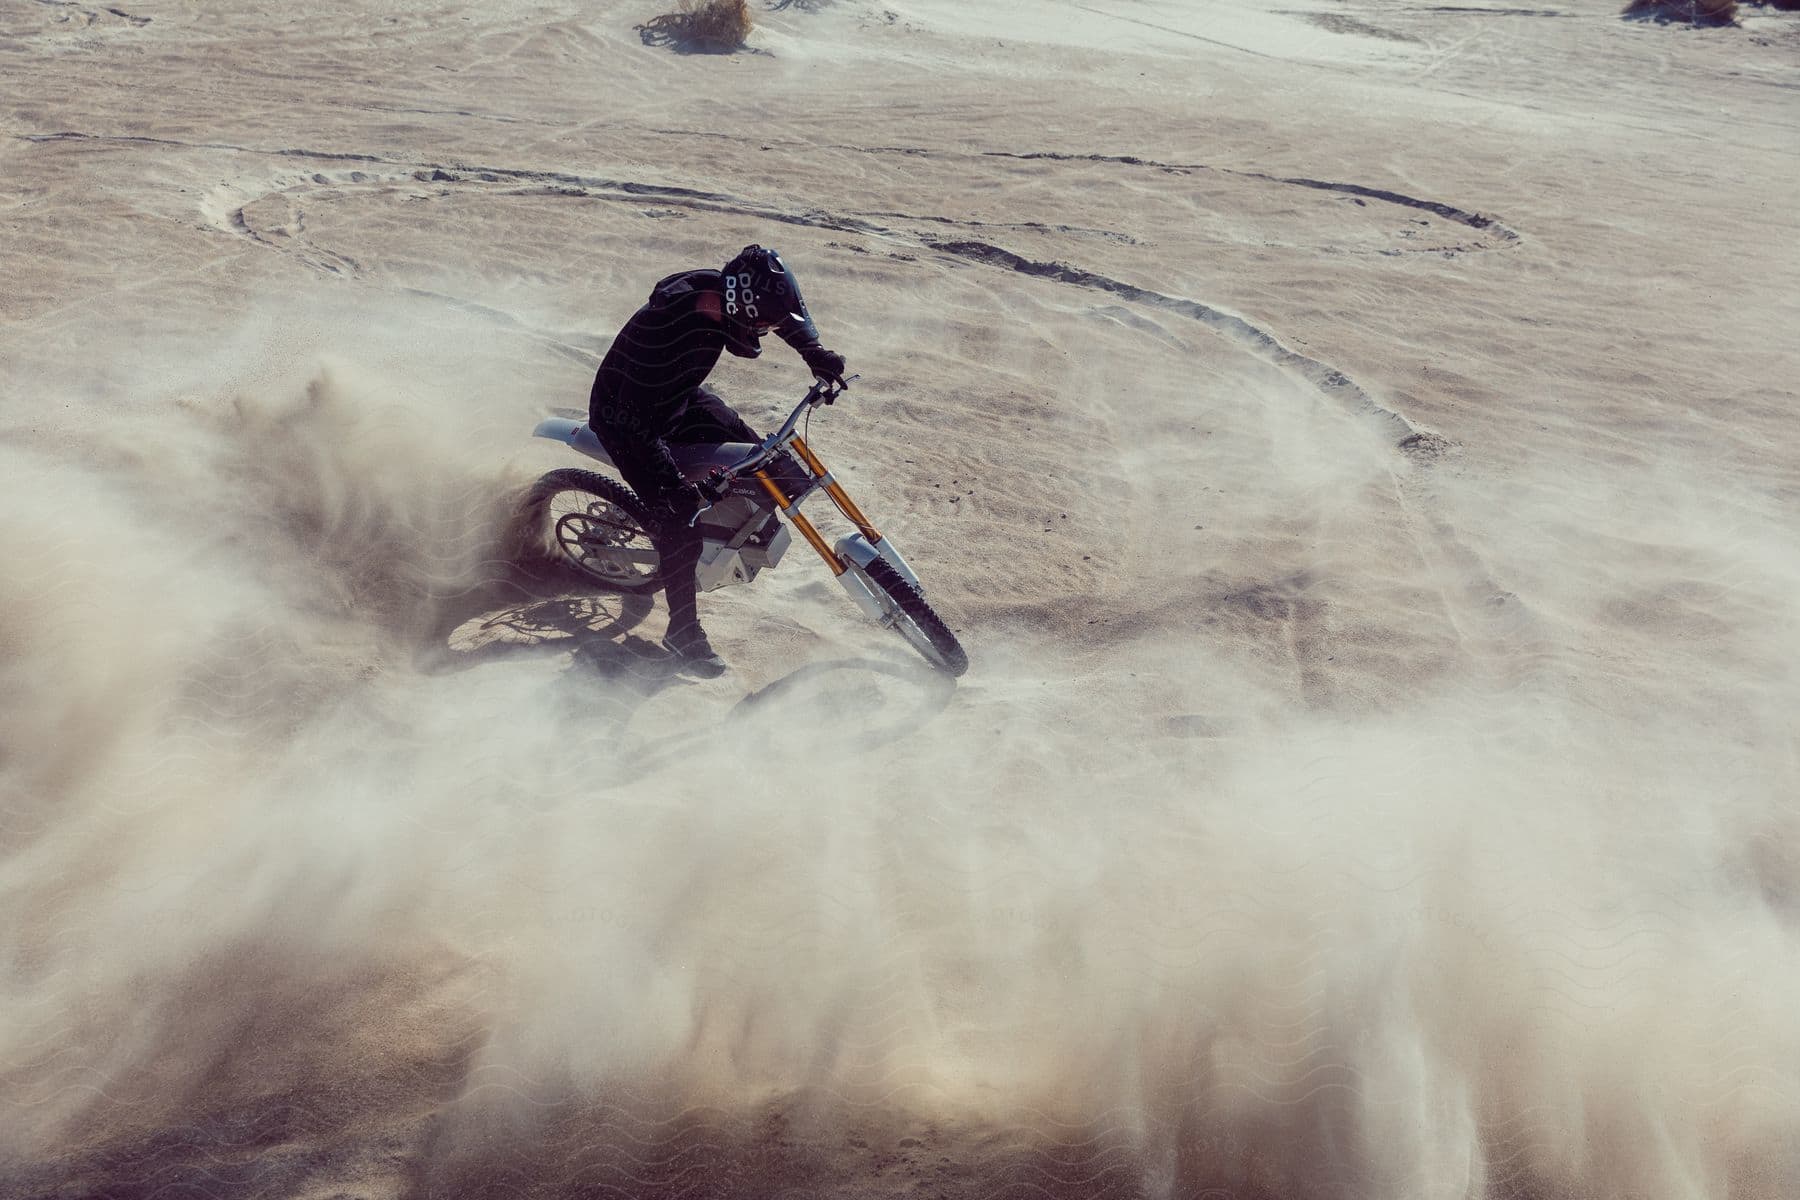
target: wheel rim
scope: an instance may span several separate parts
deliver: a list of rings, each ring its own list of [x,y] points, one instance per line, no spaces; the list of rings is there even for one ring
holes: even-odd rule
[[[903,612],[892,612],[890,624],[909,644],[934,666],[947,669],[951,667],[951,661],[924,629]]]
[[[890,627],[897,631],[910,645],[930,662],[939,666],[946,665],[944,658],[927,634],[909,617],[902,612],[890,612]]]
[[[548,507],[551,535],[564,559],[586,574],[606,582],[642,584],[656,575],[658,561],[654,545],[647,533],[622,508],[603,497],[586,492],[566,491],[552,495]]]
[[[868,583],[870,589],[877,597],[885,614],[884,625],[896,632],[931,664],[940,668],[948,668],[951,664],[926,631],[908,615],[896,601],[866,576],[859,567],[851,563],[849,567]]]

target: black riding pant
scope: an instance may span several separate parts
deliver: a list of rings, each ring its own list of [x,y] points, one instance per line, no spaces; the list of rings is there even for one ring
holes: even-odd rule
[[[649,530],[658,549],[672,632],[697,622],[696,570],[702,545],[701,535],[687,524],[692,516],[686,480],[656,441],[674,445],[736,442],[757,443],[762,439],[723,399],[703,387],[690,391],[685,409],[659,438],[648,439],[634,429],[628,432],[606,421],[613,413],[593,406],[589,424],[633,492],[642,500],[656,528]]]

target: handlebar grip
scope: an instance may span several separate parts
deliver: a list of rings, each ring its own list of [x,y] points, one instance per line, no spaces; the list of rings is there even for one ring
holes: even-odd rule
[[[849,388],[849,383],[861,377],[855,373],[847,376],[828,377],[820,377],[819,386],[823,391],[822,398],[824,403],[828,405],[835,403],[835,399]]]

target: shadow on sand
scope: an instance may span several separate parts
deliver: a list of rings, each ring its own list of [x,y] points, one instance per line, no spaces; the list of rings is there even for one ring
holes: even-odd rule
[[[663,648],[655,594],[632,595],[596,590],[584,579],[557,565],[529,569],[513,566],[480,587],[441,603],[440,615],[416,660],[420,671],[436,674],[463,671],[503,660],[567,658],[566,672],[591,674],[608,683],[603,696],[621,732],[637,708],[675,681],[693,681],[679,658]],[[802,665],[736,701],[725,716],[726,723],[828,727],[845,743],[865,750],[912,736],[943,710],[956,692],[956,682],[900,650],[896,642],[892,657],[862,656],[818,661]],[[672,756],[694,752],[705,732],[689,730],[635,741],[634,773],[651,770]]]
[[[680,660],[662,647],[659,633],[647,637],[638,631],[655,608],[655,595],[634,595],[596,590],[570,572],[550,565],[539,569],[512,568],[481,586],[442,603],[439,617],[416,662],[425,673],[455,672],[502,660],[572,655],[572,669],[590,670],[648,696],[680,674]]]

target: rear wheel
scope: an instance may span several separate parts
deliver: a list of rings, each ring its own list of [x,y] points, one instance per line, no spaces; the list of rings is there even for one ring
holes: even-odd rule
[[[648,530],[651,524],[638,497],[624,484],[593,472],[576,469],[560,469],[547,473],[533,486],[526,499],[533,531],[542,531],[545,552],[590,581],[621,592],[636,593],[652,592],[661,586],[659,556]]]
[[[967,655],[958,640],[917,589],[886,560],[876,558],[865,566],[855,567],[883,597],[890,614],[892,626],[937,669],[952,677],[960,677],[968,669]]]

